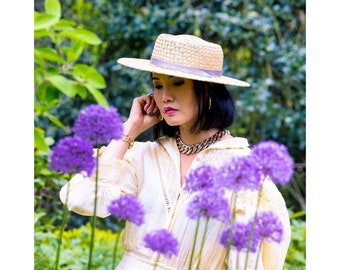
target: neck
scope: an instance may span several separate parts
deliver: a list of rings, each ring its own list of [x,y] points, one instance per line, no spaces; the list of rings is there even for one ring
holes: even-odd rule
[[[189,145],[183,142],[183,141],[179,135],[176,136],[176,143],[178,150],[182,153],[186,155],[192,155],[197,153],[207,148],[214,143],[222,138],[225,134],[229,133],[229,131],[225,130],[220,130],[211,136],[198,143]]]
[[[183,142],[188,145],[196,144],[201,142],[215,134],[218,130],[218,129],[203,130],[198,133],[190,133],[190,131],[189,130],[185,130],[180,128],[180,137]]]

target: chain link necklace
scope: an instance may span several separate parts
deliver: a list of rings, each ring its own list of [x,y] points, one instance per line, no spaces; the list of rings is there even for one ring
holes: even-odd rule
[[[190,146],[185,144],[184,143],[181,139],[179,134],[176,135],[176,142],[178,150],[182,153],[186,155],[192,155],[197,153],[207,148],[221,138],[226,134],[230,134],[229,130],[219,130],[219,131],[210,137],[199,143],[191,145]]]

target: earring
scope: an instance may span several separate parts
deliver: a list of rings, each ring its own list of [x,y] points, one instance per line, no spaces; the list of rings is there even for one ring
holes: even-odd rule
[[[209,95],[209,101],[208,110],[212,109],[211,108],[211,97]]]
[[[160,121],[162,121],[164,119],[162,114],[160,114],[159,117]]]

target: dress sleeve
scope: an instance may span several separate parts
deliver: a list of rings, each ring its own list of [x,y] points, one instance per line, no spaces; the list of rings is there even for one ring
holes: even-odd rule
[[[128,159],[118,160],[113,158],[109,159],[99,158],[98,163],[97,208],[96,211],[96,216],[104,218],[110,215],[107,208],[111,201],[112,200],[118,198],[123,193],[136,194],[136,179],[133,165]],[[93,173],[89,178],[84,171],[74,175],[69,182],[62,187],[59,194],[61,202],[66,205],[69,210],[85,216],[93,216],[96,182],[96,173],[94,169]]]

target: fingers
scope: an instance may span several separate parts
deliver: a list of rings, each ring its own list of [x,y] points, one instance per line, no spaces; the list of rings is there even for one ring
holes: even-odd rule
[[[159,110],[154,99],[152,94],[148,94],[150,95],[145,96],[145,101],[144,110],[147,115],[152,115],[150,116],[159,115]]]

